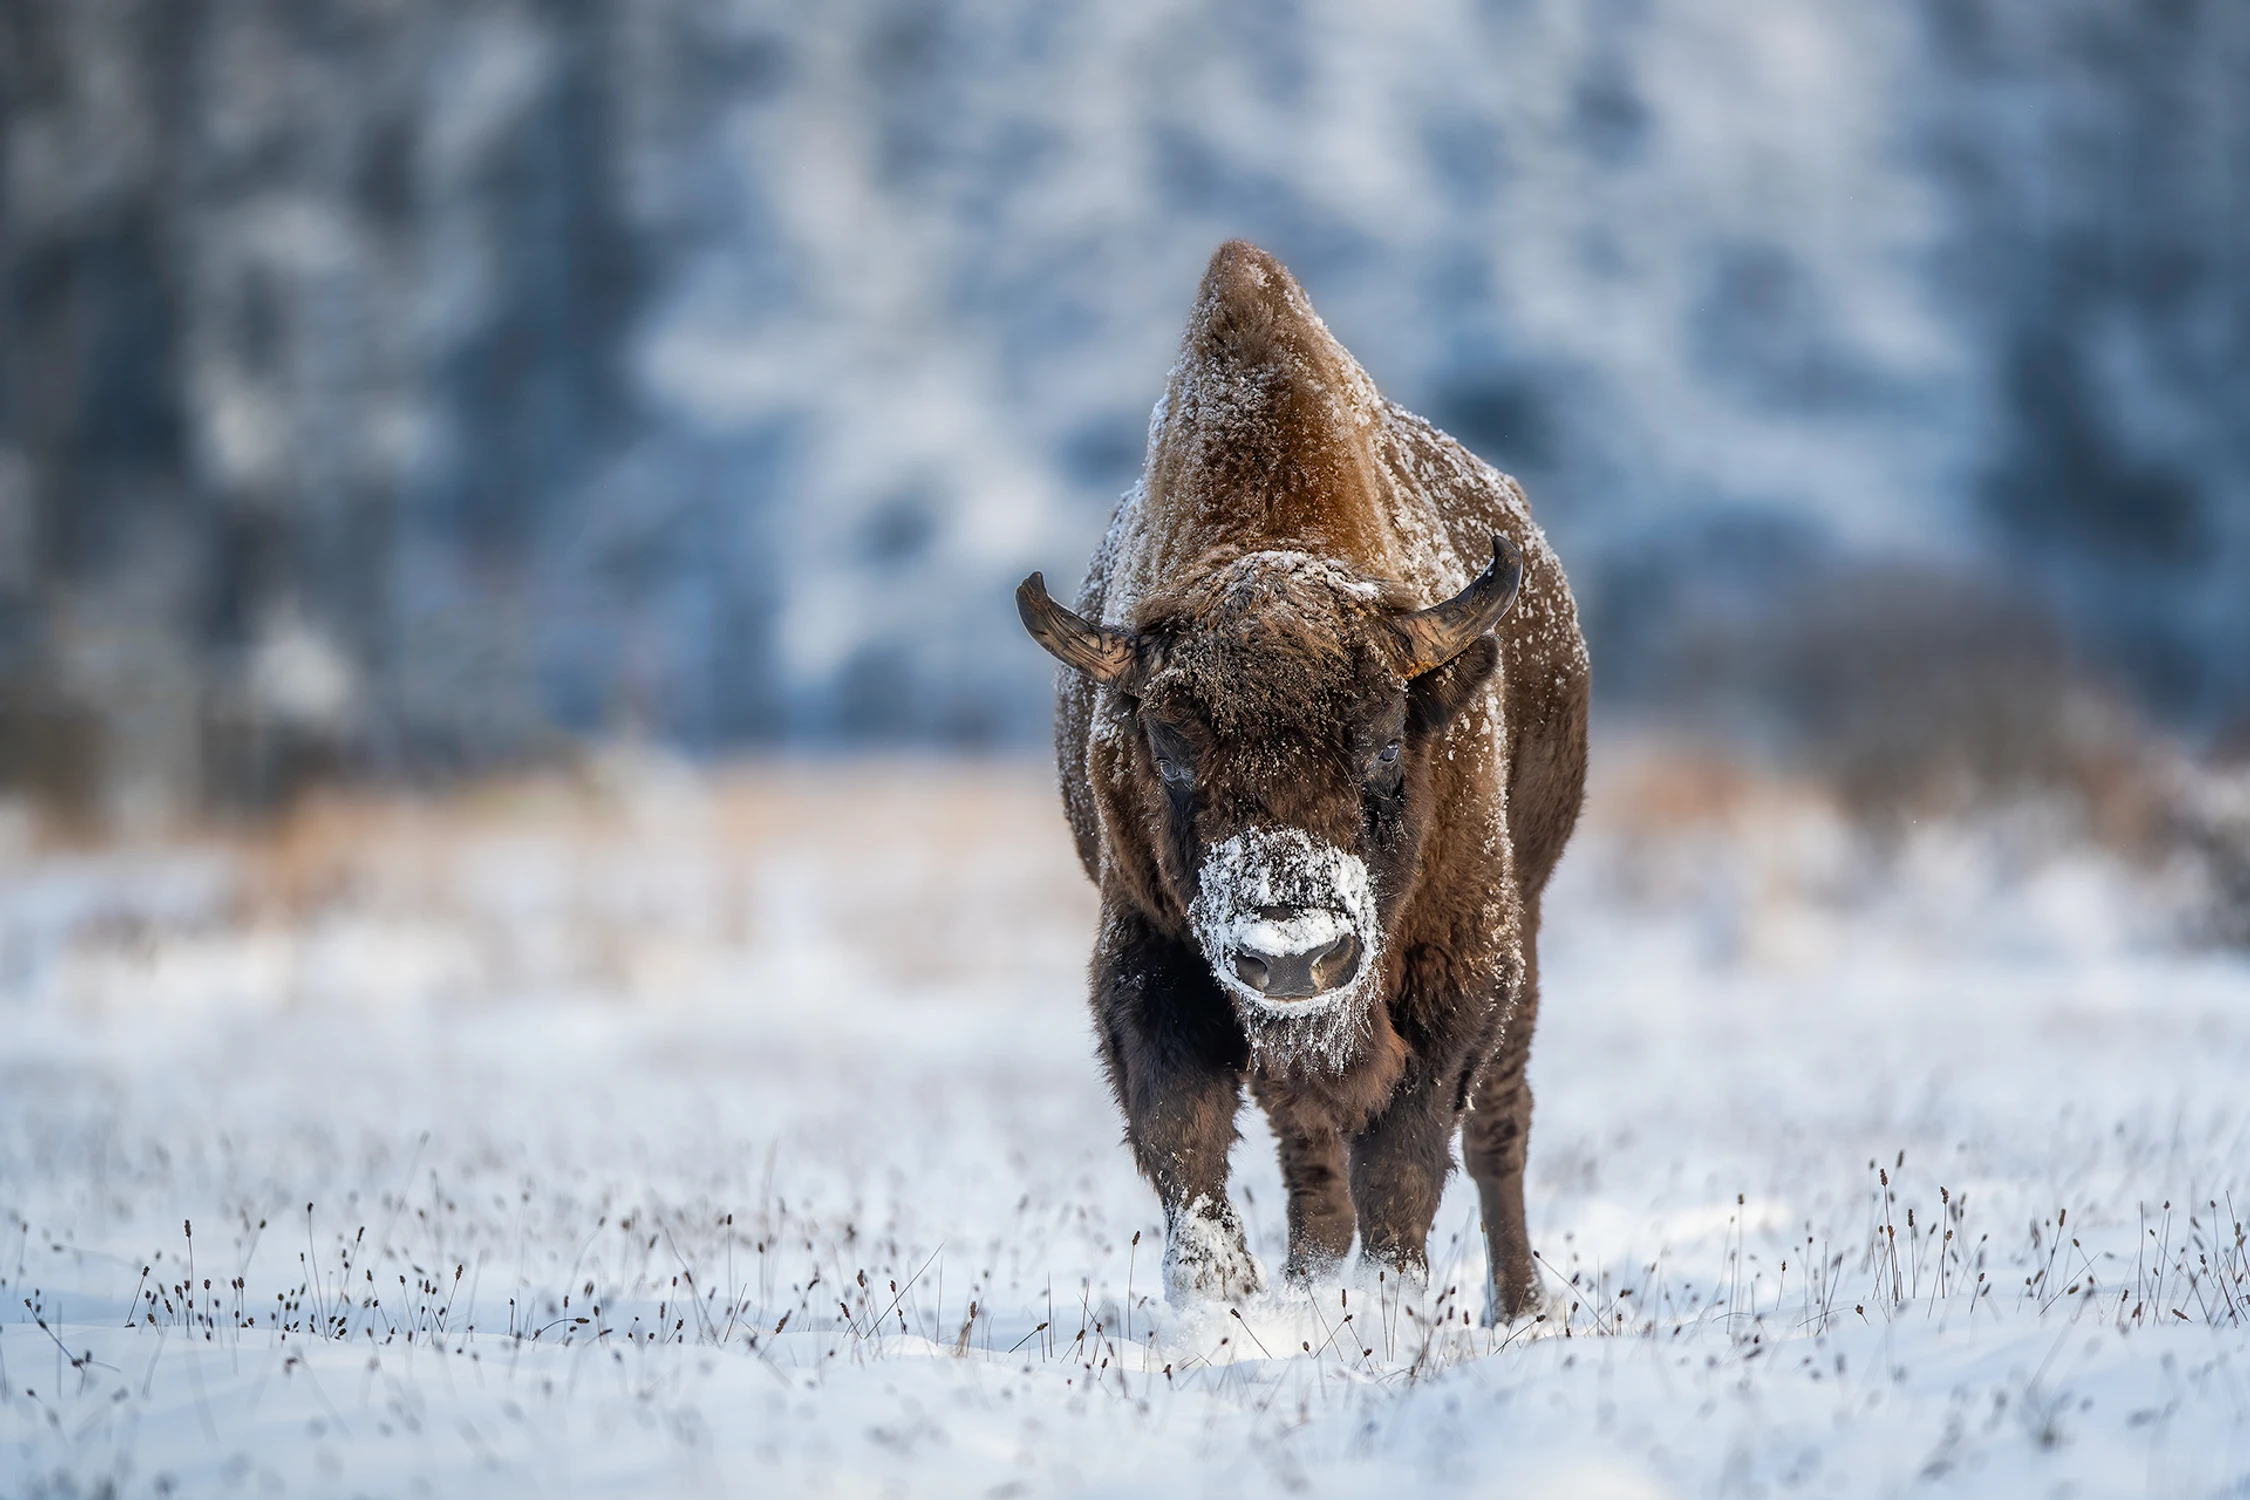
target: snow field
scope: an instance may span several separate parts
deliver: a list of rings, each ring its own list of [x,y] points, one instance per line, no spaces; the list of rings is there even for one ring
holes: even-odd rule
[[[1749,779],[1713,796],[1660,759],[1619,754],[1599,768],[1591,818],[1548,903],[1530,1212],[1551,1289],[1544,1321],[1477,1329],[1483,1273],[1473,1191],[1456,1177],[1438,1218],[1427,1291],[1366,1282],[1182,1311],[1161,1304],[1161,1227],[1093,1058],[1081,990],[1093,904],[1038,766],[766,766],[709,778],[621,755],[574,781],[519,782],[434,804],[336,803],[265,836],[37,853],[22,833],[0,863],[0,1494],[899,1494],[1512,1492],[1532,1495],[2250,1493],[2243,1231],[2250,966],[2175,943],[2176,885],[2053,837],[2033,813],[1871,844],[1806,791]],[[1270,1272],[1283,1256],[1282,1195],[1263,1122],[1245,1110],[1234,1197]]]

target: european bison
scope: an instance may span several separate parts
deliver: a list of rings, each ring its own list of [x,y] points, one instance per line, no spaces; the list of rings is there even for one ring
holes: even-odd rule
[[[1163,1200],[1168,1294],[1236,1298],[1265,1284],[1227,1195],[1228,1154],[1245,1079],[1275,1128],[1289,1197],[1287,1277],[1300,1283],[1335,1269],[1359,1232],[1364,1258],[1410,1280],[1427,1278],[1425,1247],[1460,1123],[1489,1238],[1488,1323],[1526,1311],[1536,1294],[1522,1189],[1531,1096],[1523,1077],[1536,1015],[1539,899],[1581,809],[1587,741],[1588,664],[1570,590],[1516,483],[1380,394],[1276,259],[1231,241],[1211,261],[1150,429],[1143,477],[1120,504],[1072,613],[1053,603],[1036,573],[1017,592],[1026,629],[1062,663],[1056,742],[1062,792],[1080,860],[1102,894],[1090,989],[1100,1048],[1136,1161]]]

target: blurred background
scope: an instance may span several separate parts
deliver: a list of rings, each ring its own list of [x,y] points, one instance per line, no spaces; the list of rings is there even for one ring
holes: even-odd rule
[[[1524,480],[1584,604],[1603,715],[1810,775],[1876,814],[2060,788],[2125,839],[2185,818],[2174,762],[2222,765],[2250,741],[2250,14],[2232,0],[1912,0],[1908,3],[1426,0],[1391,5],[651,0],[9,0],[0,29],[0,786],[55,816],[109,825],[271,809],[336,778],[417,785],[630,740],[690,755],[882,745],[1033,753],[1049,723],[1050,664],[1019,637],[1009,589],[1030,568],[1073,577],[1140,462],[1145,423],[1208,252],[1238,234],[1279,254],[1382,387]]]

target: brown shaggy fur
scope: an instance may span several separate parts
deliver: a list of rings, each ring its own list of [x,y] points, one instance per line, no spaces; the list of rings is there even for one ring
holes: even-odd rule
[[[1290,1274],[1310,1277],[1348,1253],[1356,1229],[1365,1258],[1426,1275],[1425,1244],[1459,1125],[1484,1210],[1493,1271],[1488,1318],[1523,1312],[1536,1290],[1522,1200],[1531,1097],[1523,1079],[1536,1013],[1540,897],[1578,816],[1585,773],[1588,667],[1569,588],[1518,487],[1426,423],[1384,400],[1276,260],[1238,241],[1214,255],[1151,431],[1145,470],[1097,553],[1077,607],[1089,619],[1132,634],[1161,665],[1126,693],[1065,670],[1056,732],[1061,787],[1080,856],[1104,903],[1091,977],[1097,1033],[1136,1159],[1161,1196],[1177,1250],[1189,1215],[1241,1241],[1226,1195],[1227,1154],[1245,1081],[1274,1122],[1289,1192]],[[1384,930],[1377,1002],[1354,1054],[1336,1064],[1258,1050],[1186,922],[1203,852],[1250,827],[1290,825],[1362,857],[1371,872]],[[1522,551],[1523,589],[1497,631],[1411,680],[1389,617],[1453,596],[1489,561],[1496,532]],[[1186,1289],[1230,1296],[1253,1284],[1187,1245],[1180,1253]],[[1194,768],[1186,791],[1159,778],[1158,755]],[[1402,744],[1395,765],[1377,759],[1389,740]]]

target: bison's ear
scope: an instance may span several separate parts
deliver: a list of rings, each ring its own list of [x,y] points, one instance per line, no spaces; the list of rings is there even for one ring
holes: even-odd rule
[[[1493,562],[1457,596],[1429,608],[1394,617],[1391,623],[1401,643],[1405,677],[1415,678],[1449,662],[1494,628],[1512,605],[1522,582],[1523,562],[1521,551],[1505,536],[1493,534]]]
[[[1409,733],[1425,738],[1442,730],[1492,678],[1500,657],[1499,641],[1486,634],[1443,665],[1414,678],[1408,685],[1407,708]]]
[[[1134,691],[1141,675],[1142,654],[1135,636],[1090,622],[1053,602],[1046,591],[1041,573],[1034,572],[1019,585],[1016,595],[1022,622],[1032,637],[1055,658],[1099,682]]]

